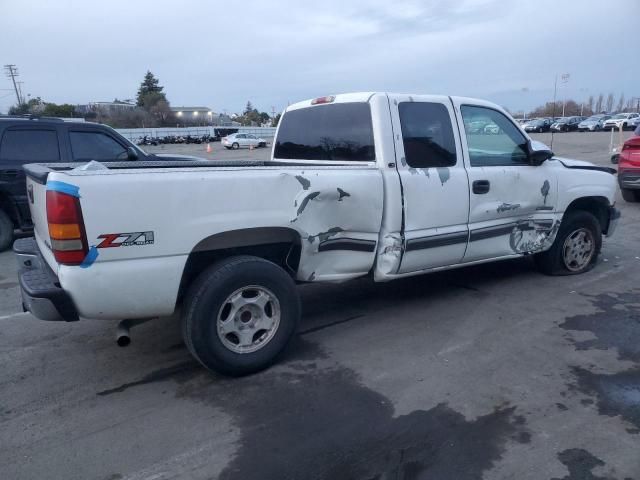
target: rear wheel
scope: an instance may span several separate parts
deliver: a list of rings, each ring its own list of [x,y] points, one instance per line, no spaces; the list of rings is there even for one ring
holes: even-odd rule
[[[237,150],[238,148],[239,150],[240,145],[239,147],[239,143],[235,142],[232,144],[232,148]]]
[[[294,281],[283,269],[271,262],[257,257],[239,256],[227,259],[213,265],[203,272],[190,287],[184,303],[183,324],[183,334],[186,345],[195,358],[207,368],[228,375],[237,376],[253,373],[268,367],[286,347],[296,331],[300,315],[300,303]]]
[[[625,189],[621,189],[621,193],[623,198],[626,202],[633,203],[640,202],[640,191],[638,190]]]
[[[566,214],[552,246],[549,250],[535,255],[534,260],[538,268],[544,273],[550,275],[569,275],[583,273],[591,269],[596,263],[602,244],[602,236],[600,224],[594,215],[586,211],[577,210]]]
[[[10,247],[13,239],[13,233],[14,227],[13,223],[8,215],[4,210],[0,210],[0,251],[4,251]]]

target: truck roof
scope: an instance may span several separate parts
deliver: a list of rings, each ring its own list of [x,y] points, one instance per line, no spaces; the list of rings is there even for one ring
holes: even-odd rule
[[[422,95],[432,95],[436,97],[446,98],[450,96],[439,94],[408,93],[394,92],[354,92],[352,93],[345,93],[332,95],[325,97],[317,97],[313,99],[309,99],[294,103],[287,107],[286,111],[289,111],[312,106],[314,101],[322,99],[328,99],[332,97],[329,101],[320,103],[339,103],[362,102],[369,102],[374,95],[413,95],[417,96]],[[475,105],[482,105],[503,110],[499,105],[480,99],[468,97],[452,96],[450,98],[463,103],[469,103]]]

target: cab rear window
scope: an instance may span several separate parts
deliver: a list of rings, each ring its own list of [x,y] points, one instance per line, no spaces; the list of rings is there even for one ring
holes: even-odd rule
[[[351,161],[375,161],[375,154],[373,132],[370,108],[369,103],[337,103],[339,104],[322,105],[290,111],[283,116],[278,132],[274,153],[274,159]]]

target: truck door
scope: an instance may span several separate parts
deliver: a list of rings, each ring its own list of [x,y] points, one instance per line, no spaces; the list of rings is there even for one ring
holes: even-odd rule
[[[558,226],[554,213],[557,199],[557,182],[548,161],[537,167],[528,163],[527,145],[528,139],[525,135],[506,114],[489,105],[475,104],[465,104],[466,100],[453,98],[457,114],[463,123],[463,147],[468,163],[469,182],[471,186],[469,220],[470,237],[464,260],[470,262],[540,250],[544,241],[551,231]],[[492,128],[478,129],[473,127],[479,124],[493,125]]]
[[[423,96],[389,95],[396,149],[397,167],[401,179],[404,208],[404,241],[402,259],[397,273],[406,273],[459,263],[464,255],[468,239],[469,186],[461,152],[461,146],[458,129],[454,128],[455,116],[452,104],[447,96]]]

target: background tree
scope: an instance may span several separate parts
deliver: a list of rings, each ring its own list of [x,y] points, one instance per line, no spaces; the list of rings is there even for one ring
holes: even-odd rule
[[[20,105],[15,105],[11,107],[8,111],[9,115],[18,115],[33,114],[38,113],[43,109],[44,103],[40,97],[35,97]]]
[[[604,97],[602,93],[600,93],[596,102],[595,107],[595,112],[600,113],[603,111],[603,105]]]
[[[269,123],[270,119],[270,117],[268,113],[266,112],[260,112],[259,116],[260,118],[260,125]]]
[[[622,93],[619,98],[619,100],[617,104],[616,111],[620,112],[623,111],[623,110],[625,106],[625,98],[624,93]]]
[[[272,125],[273,127],[277,127],[279,123],[281,117],[281,113],[278,113],[272,120]]]
[[[59,117],[70,118],[75,116],[75,106],[70,104],[64,104],[46,103],[42,111],[42,115],[47,116]]]
[[[594,99],[593,95],[590,95],[587,101],[586,105],[591,115],[592,113],[593,115]]]
[[[243,113],[245,116],[255,110],[251,102],[249,101],[248,100],[245,109]]]
[[[159,101],[162,100],[166,101],[166,97],[163,91],[163,87],[159,85],[159,80],[154,76],[152,72],[148,71],[147,72],[138,90],[137,97],[137,106],[147,108],[149,108]]]
[[[609,93],[607,97],[606,104],[606,111],[609,113],[611,113],[613,108],[614,101],[614,97],[613,93]]]

